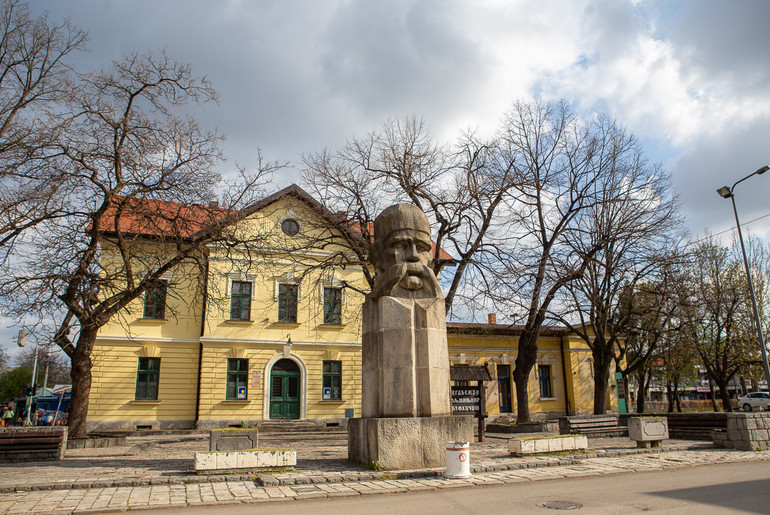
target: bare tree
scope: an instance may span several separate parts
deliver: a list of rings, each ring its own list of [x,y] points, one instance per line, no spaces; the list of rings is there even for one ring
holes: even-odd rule
[[[516,248],[509,251],[501,262],[493,295],[499,302],[514,303],[524,319],[524,326],[518,342],[518,352],[513,373],[518,407],[517,423],[530,422],[528,383],[530,374],[537,362],[539,332],[548,318],[552,303],[558,292],[568,284],[583,276],[587,267],[601,249],[604,240],[594,241],[594,248],[585,248],[583,253],[575,252],[575,242],[584,240],[589,227],[585,220],[586,213],[596,209],[603,199],[597,195],[604,176],[612,171],[610,164],[601,159],[603,146],[609,144],[596,122],[577,119],[566,102],[520,101],[506,114],[500,137],[502,151],[515,170],[516,179],[507,199],[507,223],[517,231],[519,239]]]
[[[591,349],[594,362],[594,414],[606,413],[610,369],[634,311],[621,309],[621,293],[633,290],[640,282],[649,281],[663,273],[673,257],[670,250],[678,239],[675,231],[681,220],[678,215],[676,198],[672,194],[668,177],[659,166],[649,164],[638,141],[615,122],[602,117],[598,119],[594,129],[602,136],[593,160],[608,168],[595,183],[595,204],[581,215],[587,227],[573,243],[574,250],[582,256],[600,248],[589,262],[582,276],[565,285],[564,296],[554,316],[582,338]]]
[[[69,361],[63,353],[51,349],[50,346],[42,346],[38,348],[37,357],[37,374],[36,383],[39,387],[43,387],[43,382],[46,378],[49,388],[55,384],[67,384],[71,381]],[[35,347],[27,347],[19,352],[14,359],[16,366],[24,366],[33,371],[35,359]]]
[[[92,364],[91,356],[98,330],[171,271],[175,271],[169,291],[186,284],[202,295],[208,247],[218,241],[224,249],[246,243],[235,239],[233,224],[241,215],[237,209],[247,203],[266,173],[279,167],[274,163],[262,163],[262,169],[244,177],[243,187],[228,189],[223,195],[215,189],[221,182],[215,168],[221,161],[218,134],[204,130],[184,113],[187,105],[216,100],[216,93],[207,80],[194,77],[189,65],[180,64],[163,53],[156,55],[128,54],[109,69],[82,76],[71,92],[57,144],[59,156],[67,162],[67,176],[59,191],[66,199],[64,216],[45,221],[7,271],[3,292],[8,309],[20,315],[37,314],[41,322],[56,320],[52,338],[71,360],[73,390],[70,411],[70,433],[75,438],[85,437]],[[219,198],[221,208],[209,203]]]
[[[52,147],[61,122],[59,118],[61,102],[70,93],[70,74],[66,58],[72,53],[85,48],[86,34],[66,20],[52,24],[45,15],[33,19],[27,5],[15,0],[3,0],[0,4],[0,258],[6,259],[13,243],[24,231],[61,212],[62,199],[57,196],[58,188],[65,177]]]
[[[372,222],[382,209],[395,202],[408,201],[423,209],[432,221],[435,243],[434,270],[449,284],[445,291],[445,303],[448,314],[464,281],[470,276],[480,279],[491,255],[497,255],[505,230],[497,215],[515,178],[511,164],[500,151],[496,141],[482,141],[470,132],[462,134],[455,145],[438,144],[433,140],[423,121],[414,116],[407,116],[402,119],[391,118],[384,122],[379,130],[359,139],[353,139],[337,152],[326,151],[305,156],[304,183],[329,209],[340,213],[338,224],[353,224],[365,243],[372,242]],[[374,280],[368,262],[368,246],[349,241],[370,287]],[[450,261],[454,266],[453,272],[444,268]]]
[[[724,411],[733,411],[728,391],[729,384],[733,377],[757,357],[758,347],[754,338],[753,317],[751,313],[747,281],[740,259],[729,249],[709,239],[697,246],[689,272],[689,287],[690,295],[683,307],[686,318],[685,330],[697,353],[708,377],[718,388]]]
[[[661,349],[668,338],[674,338],[676,333],[681,331],[682,322],[677,315],[680,306],[677,285],[681,278],[669,262],[662,272],[648,281],[626,284],[621,289],[616,315],[617,319],[611,326],[620,332],[620,336],[615,340],[616,350],[614,357],[616,370],[622,374],[624,383],[628,386],[628,377],[635,377],[638,386],[637,395],[637,412],[643,413],[647,390],[661,355]]]
[[[679,389],[684,382],[696,378],[695,367],[697,360],[697,355],[692,344],[686,337],[683,331],[670,331],[661,348],[661,365],[660,369],[663,378],[666,382],[666,386],[668,406],[668,412],[682,412]]]

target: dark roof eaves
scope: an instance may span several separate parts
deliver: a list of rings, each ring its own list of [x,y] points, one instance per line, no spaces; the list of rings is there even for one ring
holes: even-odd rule
[[[524,331],[524,325],[510,325],[456,322],[446,322],[447,334],[479,334],[518,336]],[[545,326],[540,329],[541,336],[561,336],[566,334],[570,331],[566,327],[556,326]]]

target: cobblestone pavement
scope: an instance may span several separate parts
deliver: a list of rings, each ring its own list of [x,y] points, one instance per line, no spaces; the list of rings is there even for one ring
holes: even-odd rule
[[[377,472],[351,465],[346,460],[347,445],[345,433],[264,434],[260,436],[260,447],[291,447],[297,450],[298,462],[295,471],[283,473],[212,476],[197,476],[193,470],[193,452],[208,450],[208,434],[131,436],[124,445],[110,448],[69,450],[62,461],[4,465],[0,471],[0,513],[78,513],[150,508],[262,502],[320,497],[348,496],[463,487],[486,484],[500,484],[580,476],[610,474],[743,461],[770,461],[770,451],[754,452],[715,449],[705,442],[671,440],[664,442],[663,450],[636,449],[635,444],[626,438],[589,439],[590,452],[576,455],[525,457],[511,457],[507,451],[507,435],[488,435],[486,443],[471,443],[472,478],[466,479],[447,479],[442,476],[443,469],[402,472]]]

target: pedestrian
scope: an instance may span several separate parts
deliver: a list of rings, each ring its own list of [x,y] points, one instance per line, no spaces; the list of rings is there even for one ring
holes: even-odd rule
[[[14,416],[15,416],[13,409],[9,407],[3,411],[2,417],[2,421],[3,419],[5,427],[13,425]]]

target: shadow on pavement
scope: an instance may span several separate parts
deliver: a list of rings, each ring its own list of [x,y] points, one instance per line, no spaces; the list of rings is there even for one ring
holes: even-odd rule
[[[731,510],[741,510],[750,513],[766,514],[770,510],[768,494],[770,490],[770,480],[765,479],[761,480],[753,480],[722,484],[717,487],[711,485],[707,486],[652,492],[647,494],[689,502],[712,505]]]

